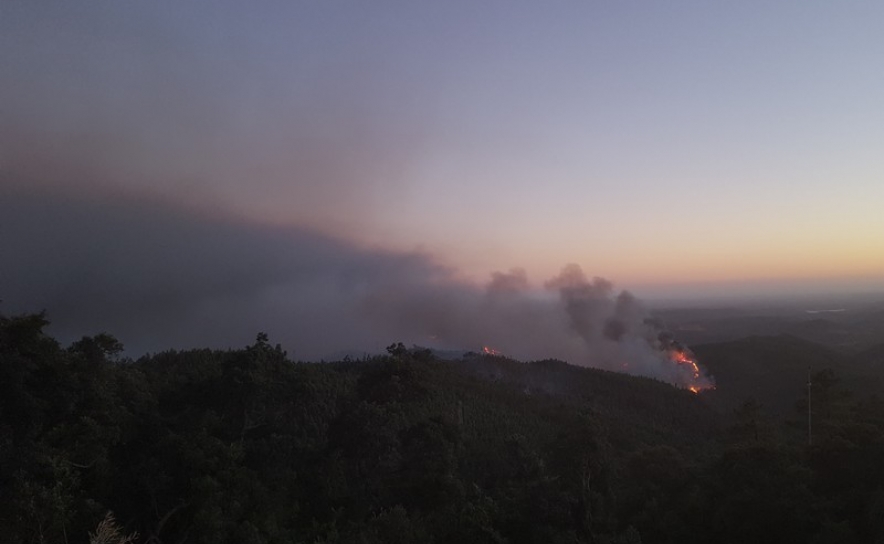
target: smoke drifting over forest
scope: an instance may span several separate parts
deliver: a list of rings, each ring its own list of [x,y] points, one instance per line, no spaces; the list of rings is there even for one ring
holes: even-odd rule
[[[410,331],[412,337],[423,338],[424,343],[441,347],[488,347],[494,351],[524,360],[556,358],[578,365],[602,368],[658,378],[675,384],[703,388],[712,384],[706,376],[695,376],[692,366],[679,364],[669,356],[672,349],[683,350],[649,314],[637,299],[627,291],[617,293],[610,282],[601,278],[589,280],[577,264],[568,264],[559,275],[544,283],[545,293],[532,289],[524,271],[516,268],[508,273],[496,272],[483,290],[456,283],[439,285],[423,283],[404,289],[394,286],[368,294],[365,307],[374,320],[401,331]]]
[[[523,270],[495,273],[484,287],[463,281],[454,270],[438,265],[430,255],[368,249],[303,228],[267,226],[173,204],[154,197],[114,191],[97,184],[76,190],[61,183],[22,183],[28,173],[4,171],[0,192],[0,214],[4,218],[0,238],[4,253],[0,268],[4,314],[47,309],[54,333],[64,341],[104,331],[115,334],[133,354],[170,348],[245,346],[257,331],[265,331],[298,359],[318,359],[347,349],[378,353],[390,340],[441,348],[478,350],[487,345],[518,359],[559,358],[575,364],[631,372],[679,383],[682,369],[665,358],[656,328],[641,305],[627,291],[617,294],[606,279],[588,280],[578,265],[569,265],[540,289],[532,286]]]

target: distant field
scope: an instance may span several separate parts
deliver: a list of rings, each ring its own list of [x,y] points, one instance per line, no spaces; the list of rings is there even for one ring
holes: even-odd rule
[[[884,294],[846,297],[820,297],[812,299],[791,299],[747,302],[704,306],[674,306],[655,308],[654,313],[679,339],[690,345],[735,340],[751,336],[787,334],[823,345],[844,353],[857,354],[884,342]]]

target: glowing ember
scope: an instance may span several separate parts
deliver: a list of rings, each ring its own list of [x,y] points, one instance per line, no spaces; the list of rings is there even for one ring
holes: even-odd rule
[[[498,356],[502,355],[500,351],[493,348],[487,346],[483,346],[482,351],[482,353],[487,355]]]

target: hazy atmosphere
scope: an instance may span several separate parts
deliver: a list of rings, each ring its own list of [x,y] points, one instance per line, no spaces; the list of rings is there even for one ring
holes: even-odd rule
[[[478,349],[487,344],[521,357],[554,356],[618,369],[623,353],[636,365],[635,340],[650,338],[641,299],[883,291],[884,287],[884,161],[884,76],[878,66],[884,55],[884,8],[870,3],[679,3],[607,4],[316,2],[184,2],[12,2],[0,5],[0,312],[46,311],[63,340],[109,329],[134,352],[195,345],[242,346],[262,329],[297,357],[321,357],[345,349],[380,350],[393,339],[451,348]],[[614,321],[619,334],[602,333]]]
[[[884,2],[462,1],[0,0],[0,541],[4,544],[638,544],[884,544]]]

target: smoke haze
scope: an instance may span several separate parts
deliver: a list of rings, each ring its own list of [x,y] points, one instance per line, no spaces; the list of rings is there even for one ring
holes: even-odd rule
[[[408,12],[426,25],[401,24],[404,34],[392,33],[384,16],[365,26],[376,7],[287,6],[284,17],[231,6],[209,10],[172,3],[80,5],[13,3],[0,7],[0,62],[9,83],[0,89],[0,310],[7,314],[47,310],[54,335],[66,342],[104,330],[117,336],[133,355],[168,348],[243,346],[264,330],[295,358],[317,359],[347,350],[377,352],[394,340],[437,348],[478,350],[487,345],[518,359],[558,358],[574,363],[654,376],[678,383],[657,330],[636,298],[570,264],[544,284],[521,269],[493,273],[486,285],[466,280],[464,270],[501,255],[537,255],[566,238],[560,233],[587,232],[598,243],[600,228],[568,221],[548,230],[538,227],[564,218],[603,217],[574,208],[574,188],[543,189],[557,174],[559,155],[521,153],[560,130],[534,135],[537,118],[512,116],[523,108],[504,107],[493,116],[498,95],[469,86],[483,81],[486,64],[462,72],[475,47],[447,59],[443,50],[451,44],[486,43],[486,25],[435,25],[443,14]],[[591,244],[571,249],[581,259],[597,250]],[[462,16],[456,9],[445,16],[454,24]],[[433,51],[441,55],[434,63],[423,57]],[[504,258],[530,268],[538,263]],[[391,248],[432,247],[432,251]],[[538,102],[529,92],[524,104]],[[599,261],[617,262],[604,253]]]
[[[56,183],[25,184],[7,170],[0,186],[1,245],[0,276],[4,314],[47,309],[54,334],[65,342],[104,331],[117,335],[132,355],[169,348],[238,347],[250,343],[257,331],[267,332],[297,359],[317,359],[347,350],[378,352],[392,340],[437,348],[477,350],[486,345],[521,360],[558,358],[572,363],[656,377],[677,384],[687,383],[682,370],[667,359],[658,332],[642,306],[627,292],[616,293],[610,282],[599,278],[588,280],[578,265],[569,265],[540,289],[532,287],[523,269],[495,273],[484,287],[461,280],[456,271],[437,264],[430,255],[365,248],[304,228],[269,226],[177,205],[149,195],[113,191],[100,184],[73,190],[73,186]]]

